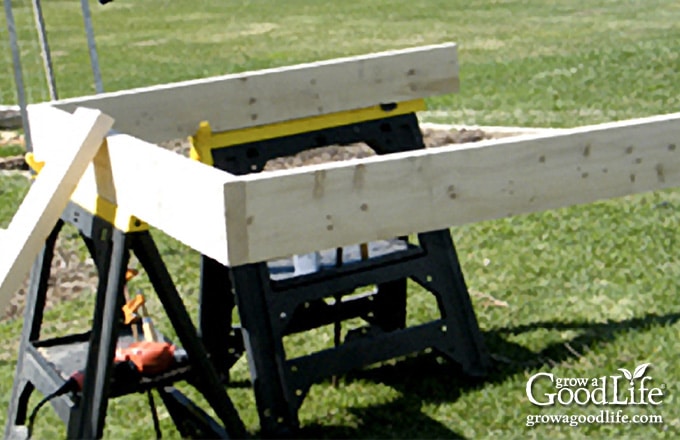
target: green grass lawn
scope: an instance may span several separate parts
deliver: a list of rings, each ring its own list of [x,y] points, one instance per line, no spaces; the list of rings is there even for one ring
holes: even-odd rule
[[[313,387],[300,412],[304,437],[415,438],[547,438],[677,438],[680,434],[678,394],[680,379],[680,301],[677,297],[679,208],[680,191],[668,190],[577,207],[464,226],[452,231],[486,342],[495,359],[495,369],[487,380],[472,384],[456,373],[456,368],[431,353],[348,374],[336,388],[328,381]],[[680,3],[672,0],[625,1],[561,1],[517,0],[465,2],[456,0],[320,2],[311,0],[227,2],[178,0],[137,2],[118,0],[107,6],[92,5],[104,83],[108,91],[334,57],[448,41],[460,43],[461,93],[429,100],[428,120],[447,123],[567,127],[678,111],[680,94],[678,46],[680,39]],[[629,414],[662,414],[663,425],[525,425],[528,414],[594,414],[602,408],[590,406],[535,407],[524,393],[528,377],[543,371],[559,377],[602,377],[649,362],[654,386],[664,385],[664,403],[657,407],[622,407]],[[44,2],[61,97],[93,93],[78,2]],[[132,395],[112,402],[105,435],[109,438],[151,438],[154,432],[143,395]],[[198,256],[169,238],[156,234],[168,266],[194,317],[197,308]],[[0,415],[6,413],[22,319],[0,321],[0,339],[6,347],[0,358]],[[91,294],[53,306],[47,313],[46,322],[86,326]],[[0,176],[0,227],[5,227],[27,187],[25,178]],[[29,95],[32,102],[47,99],[36,43],[24,44]],[[252,392],[246,385],[228,389],[251,432],[257,433],[258,425]],[[410,289],[410,322],[421,320],[432,310],[432,298],[414,285]],[[39,415],[36,435],[41,438],[64,437],[64,428],[49,408]],[[25,40],[32,36],[29,2],[15,1],[20,33]],[[0,101],[13,102],[11,68],[0,63]],[[300,341],[298,350],[316,350],[330,335],[322,330]],[[240,360],[231,378],[238,384],[248,381],[247,365]],[[161,422],[167,437],[176,439],[168,414],[160,410]],[[4,24],[0,22],[0,58],[8,52]],[[151,306],[160,327],[169,330],[155,303]]]
[[[5,145],[7,146],[0,145],[0,158],[5,157],[9,157],[23,154],[24,150],[23,146],[14,144],[10,144],[12,145]]]

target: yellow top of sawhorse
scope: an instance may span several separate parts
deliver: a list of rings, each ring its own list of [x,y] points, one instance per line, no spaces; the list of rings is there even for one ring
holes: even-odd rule
[[[382,104],[364,108],[297,119],[270,124],[214,133],[211,128],[209,122],[202,122],[194,135],[189,137],[191,146],[190,157],[205,164],[213,166],[212,150],[242,144],[272,139],[326,129],[422,111],[426,108],[425,102],[422,98],[398,103]]]

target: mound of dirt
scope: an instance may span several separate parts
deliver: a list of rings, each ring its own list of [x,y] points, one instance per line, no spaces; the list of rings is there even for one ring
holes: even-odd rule
[[[269,162],[265,168],[266,171],[281,169],[286,169],[309,165],[367,157],[376,154],[368,146],[362,143],[341,146],[335,145],[307,150],[296,155],[274,159]],[[422,128],[423,137],[426,148],[434,148],[446,145],[473,142],[498,137],[493,133],[488,133],[478,129],[444,129]],[[181,140],[174,140],[161,145],[165,147],[186,156],[190,148],[188,142]]]

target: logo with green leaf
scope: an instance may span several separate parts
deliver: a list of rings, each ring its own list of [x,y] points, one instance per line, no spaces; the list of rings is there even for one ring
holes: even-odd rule
[[[632,374],[628,369],[623,368],[619,368],[618,371],[621,371],[626,379],[629,380],[631,385],[634,385],[634,380],[643,377],[645,372],[652,363],[643,363],[645,364],[638,365],[635,369]]]

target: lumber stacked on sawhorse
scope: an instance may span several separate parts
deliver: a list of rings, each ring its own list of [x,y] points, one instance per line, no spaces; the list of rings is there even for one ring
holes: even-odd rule
[[[297,409],[311,384],[328,375],[434,346],[462,364],[468,373],[482,374],[489,364],[448,230],[421,234],[419,246],[408,245],[405,251],[376,256],[360,264],[344,265],[333,271],[272,283],[265,260],[249,261],[250,256],[243,254],[245,236],[228,238],[229,230],[244,227],[240,213],[228,207],[244,195],[232,185],[238,175],[261,170],[267,159],[333,143],[365,141],[381,154],[424,148],[415,112],[425,108],[422,98],[456,91],[459,84],[455,44],[446,44],[158,87],[60,102],[32,109],[32,117],[43,119],[76,105],[94,106],[116,116],[116,130],[156,141],[195,132],[200,122],[209,121],[196,133],[194,157],[232,174],[208,170],[197,164],[190,165],[170,153],[161,153],[128,135],[109,136],[107,152],[98,158],[71,199],[85,208],[104,201],[116,204],[121,211],[139,216],[206,254],[202,274],[202,334],[217,365],[227,348],[219,336],[232,331],[223,318],[230,315],[230,276],[234,279],[249,357],[256,379],[255,387],[263,428],[269,434],[297,427]],[[348,341],[332,353],[333,362],[327,362],[328,352],[317,357],[287,359],[282,343],[283,335],[359,315],[374,326],[367,336]],[[405,328],[406,277],[413,277],[435,296],[441,308],[441,318],[413,329]],[[379,292],[351,301],[342,300],[358,286],[377,283]],[[138,184],[127,176],[136,174],[151,176],[149,185],[133,190]],[[272,289],[287,293],[288,300],[271,305]],[[275,370],[278,363],[298,372],[295,378]],[[322,298],[334,297],[338,305],[329,311]],[[120,166],[129,169],[126,177],[116,174]],[[229,226],[218,232],[226,216]],[[295,318],[298,309],[311,309]],[[323,195],[317,184],[313,191]],[[289,314],[289,322],[280,317]]]

